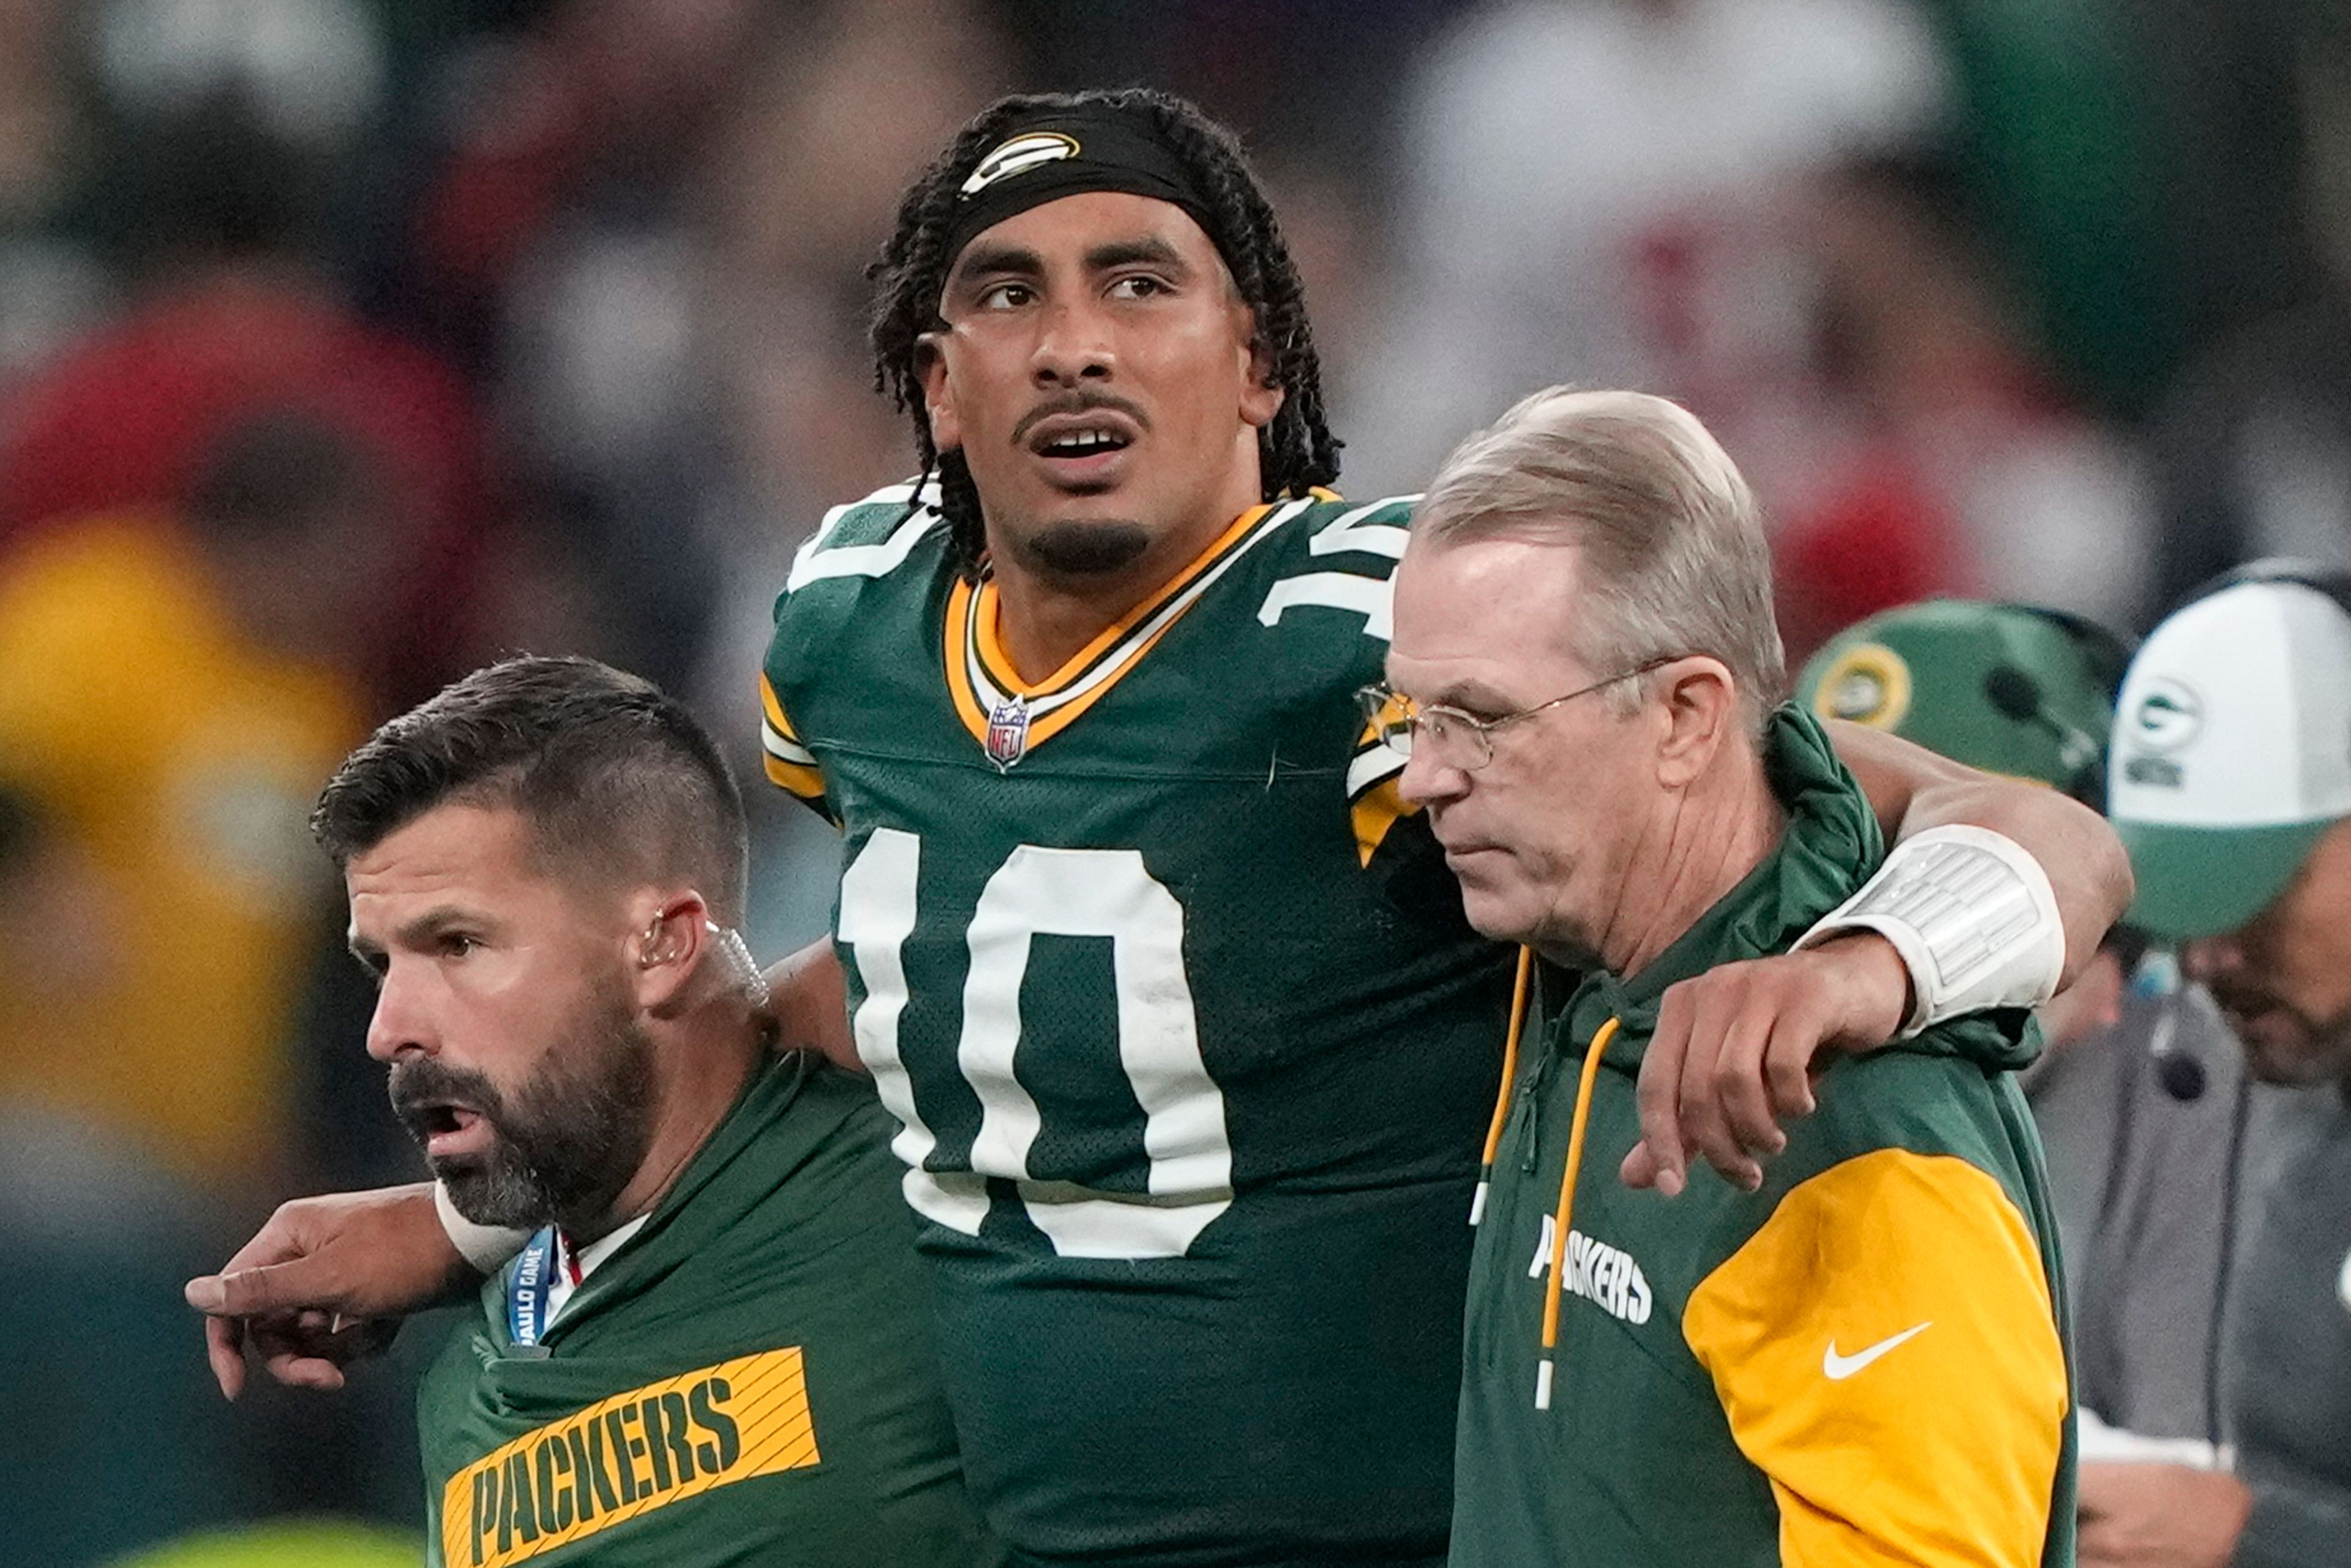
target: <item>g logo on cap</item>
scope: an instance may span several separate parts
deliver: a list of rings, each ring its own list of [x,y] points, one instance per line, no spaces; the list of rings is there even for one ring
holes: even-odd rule
[[[1074,138],[1054,131],[1029,131],[1010,138],[985,155],[961,187],[959,196],[968,199],[998,180],[1043,164],[1078,157],[1081,147]]]
[[[1815,692],[1814,706],[1818,716],[1843,720],[1890,731],[1907,715],[1912,700],[1912,676],[1906,661],[1890,648],[1879,643],[1863,642],[1841,653],[1823,674]]]
[[[2200,731],[2202,716],[2201,702],[2193,690],[2181,682],[2168,677],[2158,677],[2150,682],[2141,696],[2132,720],[2137,741],[2156,751],[2171,751],[2185,746]]]

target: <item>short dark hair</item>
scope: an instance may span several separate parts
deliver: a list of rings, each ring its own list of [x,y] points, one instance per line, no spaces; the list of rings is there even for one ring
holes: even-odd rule
[[[691,879],[725,925],[740,922],[747,870],[747,841],[740,794],[712,737],[684,706],[645,680],[586,658],[516,657],[476,671],[385,726],[350,755],[326,787],[310,821],[313,835],[341,867],[438,805],[456,803],[512,809],[525,818],[538,861],[558,875],[609,873]]]
[[[867,274],[876,286],[870,335],[877,386],[911,417],[925,478],[936,475],[955,558],[967,575],[976,575],[985,547],[977,493],[960,453],[940,453],[931,439],[917,354],[923,334],[940,329],[939,303],[955,257],[948,249],[958,192],[978,162],[1017,124],[1042,114],[1097,105],[1143,116],[1185,166],[1208,204],[1205,230],[1231,269],[1239,294],[1252,313],[1257,342],[1270,361],[1270,382],[1285,392],[1283,405],[1259,435],[1263,500],[1300,495],[1337,478],[1339,445],[1325,423],[1319,363],[1299,277],[1271,210],[1234,135],[1184,99],[1149,89],[1006,97],[978,114],[903,197],[893,235]]]

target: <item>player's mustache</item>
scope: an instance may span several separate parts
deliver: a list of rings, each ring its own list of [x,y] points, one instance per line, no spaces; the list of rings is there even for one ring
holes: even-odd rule
[[[1114,412],[1133,421],[1140,429],[1150,429],[1150,421],[1139,406],[1109,392],[1084,388],[1059,394],[1033,407],[1018,423],[1012,434],[1013,444],[1022,444],[1035,426],[1047,418],[1101,411]]]
[[[414,1058],[394,1063],[388,1075],[388,1092],[395,1114],[414,1133],[428,1107],[455,1103],[475,1112],[495,1125],[503,1115],[503,1096],[486,1074],[475,1070],[455,1068],[429,1058]]]

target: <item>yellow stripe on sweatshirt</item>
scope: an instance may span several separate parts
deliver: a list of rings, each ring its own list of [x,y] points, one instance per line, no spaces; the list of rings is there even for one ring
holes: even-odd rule
[[[1868,1564],[2001,1565],[2035,1568],[2042,1561],[2071,1395],[2049,1284],[2032,1228],[1992,1176],[1956,1157],[1887,1148],[1843,1162],[1788,1192],[1765,1225],[1693,1291],[1683,1316],[1684,1337],[1712,1378],[1740,1450],[1770,1478],[1781,1511],[1781,1561],[1811,1568]]]

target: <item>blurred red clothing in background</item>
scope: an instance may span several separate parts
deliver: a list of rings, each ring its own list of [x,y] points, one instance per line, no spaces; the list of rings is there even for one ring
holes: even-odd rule
[[[361,440],[407,493],[392,513],[410,518],[413,533],[384,592],[396,601],[369,677],[378,701],[396,707],[434,689],[475,644],[473,611],[494,510],[486,468],[482,418],[465,382],[433,355],[359,319],[317,287],[291,277],[233,269],[166,289],[71,349],[25,383],[0,414],[0,551],[50,519],[177,504],[202,457],[228,428],[259,413],[284,408],[319,415]]]

